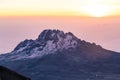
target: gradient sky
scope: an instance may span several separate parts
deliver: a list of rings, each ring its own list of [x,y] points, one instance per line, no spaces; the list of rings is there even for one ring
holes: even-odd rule
[[[66,16],[71,15],[77,15],[81,16],[86,15],[90,16],[89,12],[94,11],[99,12],[99,13],[103,11],[101,10],[105,10],[107,16],[108,15],[120,15],[120,0],[0,0],[0,16],[29,16],[33,15],[31,16],[46,15],[68,15]],[[90,9],[91,11],[89,11]]]
[[[94,42],[102,46],[107,49],[120,52],[120,44],[119,46],[120,40],[120,0],[0,0],[0,53],[4,53],[9,52],[13,50],[17,44],[25,39],[35,39],[39,35],[42,30],[47,29],[58,29],[62,30],[66,32],[71,32],[77,36],[79,38],[90,42]]]
[[[120,44],[119,46],[120,40],[120,18],[90,18],[72,17],[31,17],[27,18],[23,17],[17,17],[13,18],[13,17],[11,18],[0,18],[0,53],[3,53],[8,52],[14,49],[17,44],[22,41],[26,39],[33,39],[37,38],[41,31],[45,29],[58,29],[62,30],[66,32],[71,32],[77,36],[79,38],[83,40],[89,41],[90,42],[94,42],[104,47],[104,48],[120,52]]]

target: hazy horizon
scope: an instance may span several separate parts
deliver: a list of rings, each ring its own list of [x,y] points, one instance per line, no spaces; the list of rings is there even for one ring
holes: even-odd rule
[[[120,35],[119,37],[120,31],[120,0],[0,0],[0,53],[4,53],[9,52],[13,50],[17,44],[25,39],[34,39],[39,35],[42,30],[47,29],[58,29],[62,30],[66,32],[71,32],[74,34],[79,38],[90,42],[94,42],[104,47],[104,48],[119,52],[120,52],[120,45],[118,45],[120,42]]]
[[[72,32],[74,35],[83,40],[85,40],[92,43],[93,42],[94,42],[99,45],[100,45],[105,48],[110,50],[120,52],[120,45],[118,45],[120,42],[120,35],[119,37],[120,31],[120,25],[119,20],[120,18],[114,17],[108,18],[110,17],[102,18],[85,18],[76,16],[72,17],[47,17],[44,16],[40,17],[0,17],[0,40],[0,53],[6,53],[12,51],[18,43],[26,39],[33,39],[37,38],[40,33],[45,29],[58,29],[62,30],[66,32]]]

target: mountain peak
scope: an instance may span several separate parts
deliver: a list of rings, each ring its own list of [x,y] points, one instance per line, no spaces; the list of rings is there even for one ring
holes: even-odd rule
[[[62,37],[62,38],[66,36],[65,35],[63,31],[57,30],[53,29],[55,30],[47,29],[42,32],[41,33],[38,38],[38,41],[42,40],[49,41],[47,40],[52,40],[57,38],[57,36]]]
[[[70,50],[75,49],[78,45],[78,40],[80,40],[71,33],[72,32],[64,33],[63,31],[52,29],[54,30],[48,29],[45,30],[41,32],[41,33],[36,40],[29,40],[27,39],[18,44],[16,48],[12,51],[13,54],[17,54],[17,57],[19,53],[19,56],[25,57],[29,57],[27,56],[31,57],[40,56],[48,54],[58,52],[56,51],[60,51],[60,52],[64,50]]]
[[[39,41],[43,40],[46,41],[51,40],[58,41],[59,38],[64,38],[68,36],[75,37],[71,32],[65,33],[63,31],[56,29],[51,30],[53,29],[47,29],[42,32],[41,33],[38,38],[37,40]]]
[[[92,52],[95,56],[94,52],[95,53],[99,52],[98,53],[104,49],[100,46],[95,45],[97,44],[92,44],[83,40],[78,39],[78,38],[71,33],[72,32],[64,33],[64,32],[60,30],[55,30],[47,29],[43,31],[42,31],[40,35],[39,35],[37,39],[33,40],[32,39],[30,40],[27,39],[19,43],[16,47],[11,53],[12,57],[9,58],[16,59],[27,58],[42,57],[44,55],[50,54],[54,54],[59,52],[61,53],[65,51],[65,52],[68,51],[66,52],[73,51],[78,51],[74,53],[76,53],[80,52],[84,55],[88,52],[86,51]]]
[[[36,40],[30,40],[26,39],[26,40],[21,42],[11,53],[7,54],[0,55],[0,65],[3,65],[21,73],[21,72],[27,76],[31,77],[32,80],[57,80],[81,80],[79,79],[86,80],[103,80],[101,79],[108,80],[117,80],[119,79],[120,71],[119,72],[120,66],[120,53],[115,52],[108,50],[105,49],[100,46],[95,44],[96,43],[90,43],[83,40],[81,40],[74,36],[71,32],[65,33],[63,31],[57,30],[52,30],[48,29],[43,31]],[[14,65],[15,63],[15,67]]]

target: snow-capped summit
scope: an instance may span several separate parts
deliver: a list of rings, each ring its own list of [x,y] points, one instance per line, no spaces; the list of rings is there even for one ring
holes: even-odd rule
[[[52,40],[51,41],[53,40],[54,42],[55,43],[59,41],[59,39],[64,39],[69,36],[70,38],[70,35],[72,39],[73,37],[77,39],[71,32],[65,33],[62,31],[58,30],[54,30],[48,29],[49,30],[44,30],[39,36],[37,40],[39,41],[43,41],[41,40],[46,41]]]
[[[98,52],[98,53],[103,50],[101,46],[98,46],[94,43],[92,44],[83,40],[83,41],[79,39],[70,32],[66,33],[62,32],[64,31],[56,30],[47,29],[40,33],[40,34],[37,39],[33,40],[31,39],[29,40],[27,39],[19,43],[16,47],[11,53],[7,54],[5,54],[6,56],[2,57],[0,56],[1,58],[0,59],[2,59],[6,58],[7,55],[8,60],[9,59],[13,59],[11,60],[19,59],[32,58],[41,57],[48,54],[55,54],[59,52],[60,53],[64,52],[65,51],[76,51],[76,53],[79,52],[83,52],[80,54],[85,55],[86,55],[86,52],[88,56],[89,55],[88,52],[92,52],[93,55],[90,54],[91,57],[95,56],[96,59],[96,55],[98,56],[98,54],[95,54],[94,53]]]
[[[80,40],[71,33],[71,32],[66,33],[62,32],[64,31],[56,30],[47,29],[42,32],[41,33],[36,40],[29,40],[27,39],[18,44],[16,48],[12,51],[12,55],[13,54],[15,55],[11,58],[27,58],[40,57],[44,55],[54,53],[58,51],[69,50],[76,48],[78,45],[78,41]]]
[[[24,74],[24,75],[29,77],[33,80],[38,80],[42,79],[47,80],[91,80],[103,80],[101,79],[108,80],[120,80],[120,60],[120,53],[115,52],[108,50],[105,49],[100,46],[95,44],[96,43],[90,43],[83,40],[81,40],[76,37],[71,33],[70,32],[66,33],[62,32],[64,31],[57,30],[53,30],[47,29],[49,30],[44,30],[38,37],[37,39],[33,40],[29,40],[27,39],[18,44],[17,46],[11,53],[0,55],[0,64],[20,73]]]
[[[64,32],[59,30],[53,30],[47,29],[49,30],[45,30],[39,35],[38,39],[39,41],[44,40],[45,41],[52,40],[56,40],[57,41],[58,40],[58,36],[62,38],[66,37],[65,36]]]

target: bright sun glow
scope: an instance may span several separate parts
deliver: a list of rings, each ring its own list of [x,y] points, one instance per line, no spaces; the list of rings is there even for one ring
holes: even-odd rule
[[[93,4],[84,6],[83,7],[82,9],[85,14],[89,16],[96,17],[101,17],[108,16],[110,12],[110,8],[106,5],[100,5],[96,4]]]
[[[98,17],[115,16],[120,16],[120,0],[0,0],[0,16],[75,16]]]

